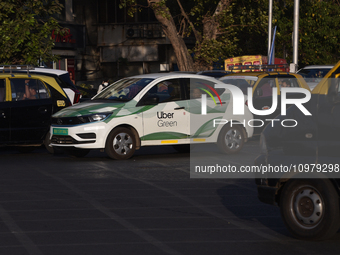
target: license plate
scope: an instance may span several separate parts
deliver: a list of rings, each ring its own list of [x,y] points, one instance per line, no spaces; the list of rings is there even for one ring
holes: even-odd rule
[[[68,135],[68,129],[60,128],[53,128],[53,135]]]

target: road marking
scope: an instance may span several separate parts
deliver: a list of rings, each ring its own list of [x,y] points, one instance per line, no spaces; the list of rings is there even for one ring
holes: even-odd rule
[[[80,190],[74,186],[70,183],[61,178],[55,176],[44,171],[39,169],[35,169],[36,171],[59,182],[74,192],[85,200],[89,202],[92,206],[120,224],[146,241],[151,244],[152,244],[160,249],[164,252],[168,254],[181,254],[164,243],[158,240],[144,231],[140,229],[126,220],[116,214],[112,212],[106,207],[86,193]]]
[[[138,181],[146,184],[175,196],[184,201],[190,204],[204,212],[213,216],[236,226],[240,228],[240,229],[244,229],[248,231],[266,239],[269,240],[281,243],[285,243],[283,241],[278,238],[273,236],[274,235],[267,234],[257,230],[257,229],[252,228],[245,224],[237,221],[233,221],[229,219],[228,219],[223,215],[210,209],[183,195],[177,192],[163,187],[153,183],[149,181],[143,180],[129,176],[126,174],[124,174],[124,169],[116,167],[117,168],[122,171],[116,171],[109,167],[106,167],[104,164],[109,162],[97,162],[98,166],[102,165],[102,168],[107,171],[109,171],[122,176],[125,178]],[[160,163],[158,164],[163,166],[166,164]],[[152,161],[149,162],[156,163],[158,162]]]
[[[34,243],[16,223],[14,219],[7,212],[2,206],[0,203],[0,216],[3,220],[4,224],[7,226],[10,231],[18,240],[25,248],[29,254],[36,255],[43,255],[42,251],[37,247]]]

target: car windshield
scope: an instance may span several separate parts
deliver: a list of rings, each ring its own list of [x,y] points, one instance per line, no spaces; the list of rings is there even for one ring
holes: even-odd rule
[[[142,89],[150,83],[154,79],[146,78],[126,78],[118,81],[112,84],[107,88],[94,97],[93,100],[106,99],[110,100],[123,101],[129,101],[135,97]]]
[[[305,78],[322,78],[332,69],[330,68],[325,68],[321,69],[302,69],[297,73],[304,77]]]

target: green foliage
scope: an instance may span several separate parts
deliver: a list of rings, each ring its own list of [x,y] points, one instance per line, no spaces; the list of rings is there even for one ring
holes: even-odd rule
[[[306,0],[300,2],[299,17],[299,47],[298,52],[299,66],[303,66],[315,64],[335,64],[339,59],[339,44],[340,32],[339,28],[340,20],[340,9],[339,5],[330,1]],[[275,10],[274,25],[278,25],[278,29],[276,45],[276,56],[281,56],[282,58],[285,51],[288,60],[292,61],[292,54],[293,50],[292,45],[293,19],[293,10],[294,0],[288,0],[290,1],[279,2]]]
[[[214,62],[238,55],[267,55],[268,35],[268,0],[230,0],[230,5],[219,15],[212,17],[220,0],[195,0],[187,1],[181,0],[181,3],[193,25],[183,26],[183,21],[187,22],[181,14],[177,1],[160,0],[160,5],[168,7],[176,23],[180,36],[187,37],[194,37],[193,30],[194,28],[200,36],[196,41],[195,46],[188,51],[194,56],[196,65],[208,67]],[[334,64],[339,60],[340,54],[339,42],[340,34],[339,26],[340,22],[340,9],[339,2],[334,0],[306,0],[300,1],[299,16],[299,66],[315,64]],[[275,0],[273,8],[273,27],[277,25],[277,31],[275,45],[275,57],[286,58],[289,63],[293,59],[293,48],[292,43],[294,0]],[[208,18],[219,24],[216,38],[210,38],[204,34],[203,27]],[[123,6],[138,6],[139,0],[122,0]]]
[[[54,45],[51,35],[52,31],[61,32],[60,27],[56,19],[52,17],[53,14],[60,13],[62,6],[57,0],[1,0],[0,5],[0,63],[5,64],[31,64],[36,65],[38,60],[40,59],[44,61],[56,60],[57,58],[51,54],[51,50]]]

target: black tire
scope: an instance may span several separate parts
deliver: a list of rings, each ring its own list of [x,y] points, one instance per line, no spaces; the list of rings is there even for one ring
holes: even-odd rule
[[[243,129],[241,127],[237,126],[229,127],[231,126],[224,126],[221,130],[219,135],[218,138],[217,145],[222,152],[227,154],[231,154],[238,153],[242,148],[244,144],[245,140],[245,133]]]
[[[118,127],[118,128],[113,129],[110,133],[106,141],[105,151],[110,158],[117,159],[121,160],[128,159],[133,155],[136,149],[136,139],[133,132],[130,129],[122,127]]]
[[[189,153],[190,151],[190,144],[182,144],[178,145],[173,145],[173,147],[177,152],[182,153]]]
[[[299,239],[314,240],[322,240],[327,239],[334,235],[338,230],[340,225],[339,202],[339,196],[330,180],[326,179],[295,179],[287,182],[282,191],[280,198],[280,205],[281,215],[287,228],[293,236]]]
[[[46,149],[49,152],[47,153],[54,154],[54,148],[50,145],[51,143],[50,136],[50,132],[48,132],[45,137],[44,141],[44,145]]]
[[[73,148],[71,149],[66,149],[65,152],[71,156],[79,158],[84,157],[91,151],[87,149],[83,149]]]

